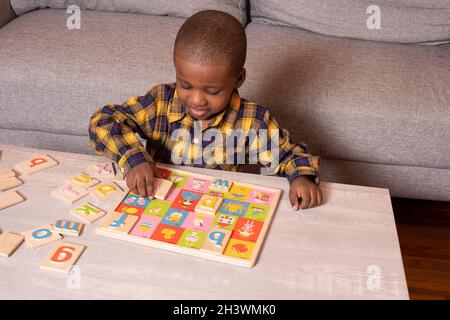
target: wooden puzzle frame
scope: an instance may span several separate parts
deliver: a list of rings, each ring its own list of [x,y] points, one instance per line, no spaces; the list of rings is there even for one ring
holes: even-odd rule
[[[271,225],[274,214],[278,206],[282,191],[278,189],[227,179],[238,185],[272,193],[273,197],[271,204],[263,223],[262,227],[252,251],[250,258],[247,259],[217,254],[193,248],[178,245],[151,239],[123,233],[112,232],[100,227],[95,228],[96,234],[120,240],[126,241],[151,247],[193,256],[240,266],[250,268],[254,266],[258,257],[267,234],[268,229]],[[158,165],[158,168],[169,170],[173,173],[196,178],[208,180],[212,180],[216,177],[173,168],[166,166]],[[114,213],[114,211],[122,202],[128,194],[129,190],[127,188],[121,197],[114,204],[108,213]]]

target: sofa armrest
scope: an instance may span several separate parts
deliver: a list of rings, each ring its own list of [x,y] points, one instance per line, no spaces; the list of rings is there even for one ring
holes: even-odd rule
[[[15,18],[16,16],[10,5],[10,0],[0,0],[0,28],[2,27]]]

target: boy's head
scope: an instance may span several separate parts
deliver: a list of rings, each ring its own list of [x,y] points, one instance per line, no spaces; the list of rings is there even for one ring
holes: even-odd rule
[[[220,11],[212,10],[205,10],[197,13],[190,17],[181,27],[176,38],[174,50],[174,62],[176,70],[176,85],[179,100],[184,106],[188,114],[199,120],[207,120],[226,107],[233,91],[241,86],[245,79],[245,71],[244,67],[247,43],[244,29],[237,19],[230,15]]]

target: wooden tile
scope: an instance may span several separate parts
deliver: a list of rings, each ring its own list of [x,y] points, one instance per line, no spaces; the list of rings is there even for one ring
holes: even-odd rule
[[[84,225],[83,223],[65,220],[57,220],[55,224],[51,226],[54,228],[52,230],[60,234],[66,235],[79,236],[81,232]]]
[[[99,208],[98,208],[91,204],[86,202],[79,206],[75,207],[70,210],[70,213],[85,223],[90,224],[96,221],[106,215],[106,212]]]
[[[18,171],[26,175],[29,175],[45,169],[51,168],[52,167],[58,165],[58,162],[52,158],[48,156],[44,155],[39,155],[33,158],[16,164],[15,167]]]
[[[80,172],[66,180],[67,183],[84,189],[87,189],[96,185],[100,183],[100,180],[97,179],[85,173],[81,172]]]
[[[13,170],[5,168],[0,168],[0,179],[8,178],[13,177],[15,176],[15,172]]]
[[[68,184],[65,185],[56,189],[52,191],[51,195],[61,200],[70,204],[72,204],[82,198],[88,195],[89,193],[87,190]]]
[[[118,196],[122,194],[123,192],[119,186],[116,183],[113,182],[109,183],[102,183],[89,189],[90,194],[98,201],[100,201],[109,200]]]
[[[2,191],[16,187],[24,183],[16,177],[8,177],[10,178],[6,178],[0,179],[0,191]]]
[[[24,236],[12,233],[7,232],[3,232],[5,233],[0,234],[0,256],[9,257],[21,244],[24,240]]]
[[[231,187],[233,183],[231,180],[216,178],[211,183],[209,187],[210,190],[212,190],[224,192],[228,192]]]
[[[72,267],[77,261],[86,248],[87,247],[83,245],[66,242],[63,241],[56,246],[43,261],[40,266],[41,269],[45,269],[55,271],[66,273],[69,273]]]
[[[157,178],[155,178],[154,184],[155,188],[154,193],[154,197],[161,200],[165,200],[165,199],[171,188],[173,183],[171,183],[173,182],[168,180]]]
[[[88,173],[93,177],[95,177],[101,179],[111,179],[115,178],[115,173],[114,168],[112,162],[103,162],[99,163],[92,163],[88,165]]]
[[[28,246],[33,249],[37,248],[62,239],[62,237],[57,233],[52,231],[52,225],[47,225],[39,227],[20,233],[25,237],[25,241]]]
[[[130,215],[122,213],[107,213],[107,215],[100,221],[98,227],[95,229],[100,229],[104,231],[116,233],[123,233],[127,234],[135,225],[139,218],[138,216]]]
[[[8,191],[0,193],[0,210],[11,206],[22,202],[25,200],[20,194],[15,191]]]
[[[201,247],[201,250],[209,251],[209,252],[221,255],[223,252],[231,235],[231,230],[222,229],[214,227],[209,229]]]
[[[207,195],[203,195],[197,204],[195,208],[195,212],[200,213],[208,214],[210,215],[214,215],[217,211],[223,199],[219,197],[211,196]]]

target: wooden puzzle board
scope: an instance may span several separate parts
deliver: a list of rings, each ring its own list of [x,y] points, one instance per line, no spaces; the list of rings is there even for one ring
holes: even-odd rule
[[[281,190],[267,187],[229,180],[219,179],[209,176],[163,166],[159,166],[164,179],[173,181],[172,187],[164,200],[144,198],[134,194],[127,190],[111,208],[106,217],[102,219],[96,228],[95,233],[104,236],[157,248],[250,268],[255,264],[274,214],[281,196]],[[211,195],[222,199],[215,213],[198,212],[198,204],[203,195]],[[226,190],[226,180],[230,191],[217,191],[220,184]]]

